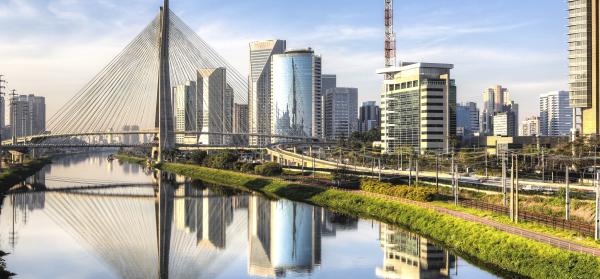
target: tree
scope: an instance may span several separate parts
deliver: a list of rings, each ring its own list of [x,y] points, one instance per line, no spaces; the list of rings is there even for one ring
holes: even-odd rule
[[[264,176],[277,176],[282,174],[283,170],[280,164],[273,162],[267,162],[266,164],[260,165],[255,166],[255,170],[256,174]]]
[[[219,169],[233,169],[234,163],[238,161],[239,155],[234,151],[222,151],[215,153],[211,154],[204,160],[207,167]]]

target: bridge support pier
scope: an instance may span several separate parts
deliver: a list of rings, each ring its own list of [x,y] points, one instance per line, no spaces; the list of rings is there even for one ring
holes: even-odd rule
[[[24,161],[24,153],[16,150],[10,150],[9,152],[11,155],[11,162],[13,163],[17,163],[22,164]]]

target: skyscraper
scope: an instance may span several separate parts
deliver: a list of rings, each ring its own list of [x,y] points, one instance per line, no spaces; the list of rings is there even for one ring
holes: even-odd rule
[[[337,87],[326,91],[323,98],[323,116],[324,138],[331,139],[348,138],[352,133],[358,130],[357,124],[358,112],[358,88],[343,88]]]
[[[325,94],[329,89],[333,89],[337,87],[337,76],[332,74],[323,74],[322,77],[322,93]]]
[[[547,136],[556,136],[569,135],[573,119],[572,110],[569,106],[569,92],[565,91],[555,91],[540,95],[540,101],[539,105],[540,109],[540,135]]]
[[[313,49],[303,49],[287,51],[283,54],[273,55],[272,61],[271,116],[271,130],[273,135],[321,138],[322,132],[322,119],[321,70],[321,57],[314,54]],[[280,138],[273,138],[273,142],[284,141]]]
[[[233,91],[226,81],[226,68],[216,68],[214,69],[200,69],[198,72],[197,89],[202,102],[202,107],[201,111],[202,117],[202,131],[203,133],[200,137],[200,142],[204,144],[213,145],[221,145],[227,143],[229,136],[224,136],[220,134],[231,133],[231,130],[227,130],[231,127],[233,106]]]
[[[456,86],[454,80],[450,78],[450,71],[454,66],[450,64],[424,63],[402,63],[400,67],[388,67],[377,72],[385,75],[394,74],[394,79],[384,81],[384,90],[381,101],[381,139],[384,152],[392,153],[402,147],[410,147],[421,153],[429,151],[449,151],[451,139],[456,135]]]
[[[244,104],[239,104],[235,103],[233,110],[233,133],[240,134],[244,134],[248,133],[248,105]],[[234,144],[239,145],[248,145],[248,136],[244,135],[235,135],[234,138]]]
[[[517,130],[517,123],[514,112],[509,111],[499,112],[495,113],[492,119],[494,127],[493,132],[493,136],[506,136],[513,137],[518,135]]]
[[[184,84],[172,88],[172,99],[174,111],[175,131],[181,132],[188,131],[201,131],[202,128],[201,101],[198,97],[196,81],[189,81]],[[182,134],[176,134],[176,142],[179,144],[188,143],[190,144],[197,143],[197,136],[186,136]]]
[[[457,105],[457,131],[462,131],[461,135],[464,139],[468,139],[472,137],[475,133],[479,131],[479,110],[476,103],[472,102],[468,102],[466,103]]]
[[[600,100],[599,67],[600,63],[599,54],[599,2],[596,0],[568,0],[569,20],[569,81],[570,101],[571,107],[575,110],[572,115],[577,116],[577,110],[581,110],[581,132],[585,135],[600,133]],[[577,124],[578,120],[572,123]]]
[[[500,85],[495,85],[484,90],[483,95],[483,108],[480,123],[481,127],[480,131],[486,135],[491,135],[494,129],[493,126],[493,117],[495,113],[504,112],[506,107],[506,105],[510,104],[510,95],[508,89],[504,88]]]
[[[380,108],[375,101],[366,101],[368,102],[363,102],[360,108],[359,117],[359,130],[362,132],[366,132],[376,128],[380,128]]]
[[[258,134],[271,134],[271,123],[270,119],[271,115],[271,60],[273,55],[284,53],[286,46],[286,41],[282,40],[266,40],[264,41],[258,41],[250,43],[249,47],[250,51],[250,63],[248,87],[248,97],[249,133]],[[271,140],[264,137],[250,137],[250,145],[265,145]]]
[[[46,128],[45,123],[46,120],[45,97],[36,96],[32,95],[19,95],[12,98],[10,106],[10,122],[14,134],[17,138],[22,137],[44,133]]]

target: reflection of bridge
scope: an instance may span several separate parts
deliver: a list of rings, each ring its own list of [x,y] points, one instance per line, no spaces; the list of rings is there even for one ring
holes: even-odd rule
[[[15,131],[12,140],[2,142],[5,149],[46,148],[70,147],[75,148],[143,146],[153,148],[153,156],[160,162],[163,151],[181,147],[192,147],[208,145],[235,146],[240,145],[240,138],[256,137],[277,139],[283,141],[314,141],[309,135],[292,136],[248,133],[244,131],[233,131],[233,104],[247,104],[247,80],[243,77],[213,49],[169,9],[169,1],[165,0],[160,13],[133,41],[48,121],[48,132],[17,139]],[[182,92],[181,97],[175,93],[181,86],[197,84],[197,88],[186,88],[196,93]],[[221,77],[205,74],[217,71],[224,73]],[[121,137],[116,142],[113,137]]]
[[[289,201],[274,201],[257,196],[233,192],[220,188],[208,188],[201,183],[156,172],[155,183],[141,184],[119,184],[40,187],[29,191],[13,191],[8,195],[13,201],[36,202],[36,207],[25,206],[30,209],[44,209],[53,221],[91,251],[116,274],[122,278],[213,278],[225,271],[227,266],[246,248],[249,256],[248,271],[251,275],[280,276],[290,272],[311,273],[321,260],[321,235],[335,234],[335,229],[356,228],[357,218],[339,218],[334,214],[312,206]]]

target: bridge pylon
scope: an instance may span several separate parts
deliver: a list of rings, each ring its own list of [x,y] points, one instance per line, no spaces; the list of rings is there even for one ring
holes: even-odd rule
[[[175,133],[174,124],[173,107],[171,95],[169,49],[169,1],[165,0],[160,12],[160,28],[158,42],[159,40],[159,65],[157,95],[157,102],[155,124],[158,131],[157,139],[158,141],[158,148],[153,151],[153,158],[158,162],[162,162],[164,151],[175,149]]]

